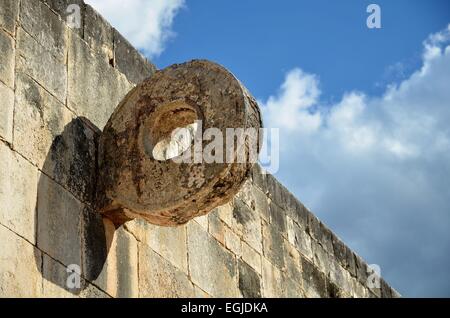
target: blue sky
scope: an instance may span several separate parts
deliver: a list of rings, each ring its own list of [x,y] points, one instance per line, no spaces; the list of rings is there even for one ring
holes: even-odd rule
[[[119,1],[88,0],[160,68],[196,58],[213,60],[227,67],[241,80],[258,100],[263,111],[266,126],[280,128],[281,165],[277,177],[287,187],[352,248],[369,262],[379,264],[383,276],[405,296],[450,296],[450,181],[450,73],[450,2],[445,0],[403,0],[375,1],[381,8],[382,29],[371,30],[366,27],[366,8],[370,1],[353,0],[341,1],[268,1],[130,0],[124,4]]]

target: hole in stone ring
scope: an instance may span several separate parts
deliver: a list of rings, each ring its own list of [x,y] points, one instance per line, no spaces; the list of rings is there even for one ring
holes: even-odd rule
[[[192,146],[199,125],[194,121],[199,120],[198,111],[192,106],[182,100],[172,102],[158,107],[150,119],[146,126],[147,127],[144,139],[145,151],[154,159],[160,161],[165,161],[180,156]]]

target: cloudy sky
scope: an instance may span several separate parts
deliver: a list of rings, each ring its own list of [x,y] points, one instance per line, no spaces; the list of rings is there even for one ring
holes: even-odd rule
[[[277,176],[287,187],[352,248],[370,263],[379,264],[384,277],[405,296],[450,296],[450,2],[443,0],[380,0],[382,29],[367,29],[366,22],[368,1],[264,1],[250,0],[240,4],[236,1],[130,0],[89,0],[107,19],[160,68],[194,58],[206,58],[224,65],[240,78],[258,100],[264,114],[265,126],[280,128],[281,164]]]

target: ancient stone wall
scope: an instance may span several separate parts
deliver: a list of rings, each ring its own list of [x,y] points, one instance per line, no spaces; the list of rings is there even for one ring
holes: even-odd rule
[[[389,297],[399,295],[381,279],[381,288],[367,288],[367,264],[355,254],[280,184],[270,175],[265,175],[256,167],[251,178],[231,202],[178,228],[159,227],[140,221],[130,221],[116,231],[110,222],[104,222],[93,209],[93,199],[96,188],[97,143],[99,135],[116,105],[133,86],[154,72],[156,68],[144,58],[107,22],[89,6],[78,0],[0,0],[0,296],[39,297],[284,297]],[[66,8],[73,2],[81,7],[80,28],[67,25]],[[82,278],[79,286],[67,284],[72,272],[80,269]]]

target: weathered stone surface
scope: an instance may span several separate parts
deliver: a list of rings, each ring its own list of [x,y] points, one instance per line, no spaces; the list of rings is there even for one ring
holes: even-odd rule
[[[242,259],[250,265],[258,274],[262,274],[261,263],[261,255],[246,243],[242,241]]]
[[[341,265],[341,266],[354,276],[356,276],[356,272],[355,257],[352,251],[338,238],[334,235],[333,234],[332,239],[333,247],[335,258]]]
[[[352,278],[351,281],[352,288],[351,289],[352,291],[351,296],[355,298],[367,298],[369,297],[369,293],[366,287],[361,284],[357,279]]]
[[[308,224],[307,228],[309,233],[313,239],[317,242],[322,245],[322,246],[327,252],[331,254],[334,252],[333,245],[332,241],[335,236],[331,234],[331,232],[316,216],[309,212],[308,217]]]
[[[188,231],[188,242],[189,264],[190,275],[193,283],[197,285],[213,297],[238,297],[237,274],[236,258],[226,250],[204,230],[201,226],[194,222],[190,222],[187,227]]]
[[[139,297],[192,297],[196,296],[193,284],[189,280],[186,274],[175,267],[165,260],[146,245],[141,243],[139,245]]]
[[[241,241],[238,235],[236,235],[233,231],[226,227],[225,232],[225,245],[232,253],[238,257],[240,257],[242,252]]]
[[[114,62],[113,35],[113,29],[109,23],[97,12],[89,5],[86,5],[84,15],[85,15],[84,22],[84,38],[91,48],[102,56],[105,62],[113,66]]]
[[[114,47],[115,67],[121,72],[126,75],[129,81],[136,84],[151,76],[156,70],[155,66],[152,64],[133,47],[118,31],[114,29]]]
[[[255,208],[254,207],[255,212],[260,214],[261,218],[268,222],[270,221],[270,212],[268,199],[266,195],[257,187],[253,185],[252,188],[252,194],[254,202]]]
[[[313,261],[313,255],[311,243],[311,239],[304,229],[303,229],[295,222],[289,217],[287,217],[287,231],[288,241],[294,246],[306,257],[311,261]]]
[[[330,256],[320,244],[314,241],[312,241],[313,258],[313,262],[316,267],[322,272],[323,272],[325,276],[329,276],[328,275],[330,271],[330,259],[329,261]]]
[[[286,230],[287,223],[286,216],[286,212],[277,205],[272,201],[270,203],[270,223],[277,227],[279,231],[282,235],[287,235]]]
[[[59,14],[62,20],[65,21],[67,26],[72,29],[72,31],[77,33],[82,36],[84,29],[84,19],[85,5],[83,0],[44,0],[44,2],[48,4],[55,12]],[[79,24],[75,23],[76,16],[75,15],[79,13],[73,11],[79,8],[80,20],[78,20]],[[69,7],[77,4],[78,8],[75,9],[71,7]]]
[[[366,285],[368,276],[368,268],[367,264],[360,256],[356,255],[355,256],[355,264],[356,276],[358,280],[361,284]]]
[[[231,228],[234,229],[238,229],[237,221],[233,217],[233,201],[231,201],[214,209],[211,213],[215,213],[223,222]]]
[[[30,244],[11,231],[0,225],[0,240],[1,244],[0,265],[0,297],[39,297],[41,293],[41,288],[42,280],[40,272],[42,254]]]
[[[290,217],[298,224],[304,229],[308,229],[308,215],[312,213],[301,203],[301,202],[296,199],[291,203],[293,203],[292,207],[287,210],[287,215]]]
[[[211,298],[211,296],[207,293],[198,287],[199,286],[194,285],[195,298]]]
[[[387,283],[382,277],[380,280],[381,294],[381,298],[392,298],[391,289],[389,285]]]
[[[76,264],[81,266],[81,218],[85,206],[71,194],[44,174],[40,173],[38,185],[37,196],[38,206],[36,223],[37,235],[37,247],[65,265]]]
[[[36,204],[37,182],[38,173],[37,169],[28,162],[8,148],[4,143],[0,142],[0,200],[1,204],[0,213],[0,223],[4,225],[29,241],[34,244],[36,235],[35,232],[35,214]]]
[[[281,235],[276,227],[271,225],[263,225],[263,253],[266,258],[275,266],[280,269],[284,269],[285,265],[285,258],[284,260],[285,252],[285,248],[284,239]]]
[[[15,0],[2,0],[2,9],[0,12],[0,28],[2,28],[8,32],[12,35],[15,33],[15,27],[18,14],[19,10],[19,1]]]
[[[351,278],[350,274],[333,258],[330,258],[329,267],[330,265],[330,272],[329,277],[331,281],[332,282],[340,288],[345,294],[350,295],[351,295],[351,291],[352,287]]]
[[[108,253],[101,271],[96,278],[92,277],[92,282],[113,297],[138,297],[139,292],[138,279],[138,263],[144,265],[144,261],[138,262],[138,244],[135,238],[122,227],[114,231],[114,226],[111,221],[104,219],[104,227],[106,244]],[[84,258],[84,272],[97,274],[98,270],[96,267],[102,263],[93,257]],[[85,230],[85,236],[90,234]]]
[[[242,296],[246,298],[257,298],[261,297],[261,285],[260,278],[257,272],[251,267],[246,263],[240,260],[238,261],[239,279],[239,289]]]
[[[299,252],[291,245],[285,240],[285,259],[286,269],[282,276],[284,276],[285,292],[286,297],[292,297],[296,298],[300,297],[304,297],[302,286],[303,277],[302,270],[302,258]]]
[[[133,220],[125,224],[126,228],[141,242],[147,245],[181,271],[187,274],[187,254],[186,231],[186,226],[174,227],[166,227],[156,226],[142,220]]]
[[[54,97],[46,91],[27,75],[23,73],[17,73],[16,103],[14,133],[14,146],[18,151],[32,162],[42,169],[49,153],[53,141],[56,136],[62,133],[64,126],[70,122],[73,118],[73,114],[67,109]]]
[[[324,274],[316,267],[303,257],[302,262],[303,285],[307,298],[327,297],[326,286],[326,279]]]
[[[17,51],[16,66],[18,70],[27,74],[31,77],[62,103],[65,103],[67,92],[67,76],[66,67],[63,62],[59,60],[47,49],[40,44],[26,32],[22,28],[18,28],[16,49]]]
[[[237,225],[237,228],[231,227],[239,233],[242,233],[242,239],[258,252],[262,251],[261,223],[261,219],[259,215],[255,213],[246,205],[242,201],[234,199],[233,218],[237,221],[232,223]]]
[[[201,225],[207,232],[209,227],[208,215],[201,215],[203,216],[196,217],[195,216],[194,221]]]
[[[109,298],[110,296],[103,292],[80,276],[79,279],[80,284],[79,287],[74,286],[74,288],[67,284],[68,282],[73,283],[77,281],[76,277],[69,275],[75,275],[75,273],[69,269],[45,254],[43,254],[43,274],[42,292],[41,296],[44,297],[71,298]]]
[[[219,242],[223,245],[225,245],[225,228],[224,224],[218,215],[218,209],[216,209],[208,215],[208,219],[209,227],[208,229],[210,234]]]
[[[14,92],[9,88],[0,82],[0,99],[1,103],[0,112],[0,137],[9,143],[12,143],[13,120],[14,108]]]
[[[69,39],[68,80],[68,106],[80,116],[86,116],[95,125],[102,130],[109,118],[111,114],[120,101],[129,91],[133,86],[128,81],[125,76],[110,66],[100,55],[96,54],[90,50],[88,45],[75,34],[70,34]]]
[[[254,153],[254,160],[259,150],[248,138],[240,138],[239,147],[226,147],[226,143],[221,143],[220,150],[214,149],[215,153],[227,154],[219,158],[208,156],[212,149],[206,141],[201,144],[186,136],[187,143],[183,150],[176,146],[178,151],[171,156],[161,144],[171,140],[172,132],[181,127],[185,127],[197,124],[206,132],[211,128],[221,133],[225,132],[227,139],[244,130],[258,131],[261,124],[260,113],[256,101],[233,75],[221,65],[205,60],[195,60],[184,63],[172,65],[160,71],[135,87],[123,100],[109,120],[100,139],[99,172],[99,188],[100,198],[97,203],[100,212],[106,215],[118,215],[121,210],[123,215],[129,218],[143,218],[154,224],[166,226],[175,226],[186,223],[191,219],[208,213],[214,208],[230,200],[246,180],[253,163],[248,160],[241,162]],[[203,148],[204,143],[203,158],[199,158],[198,148]],[[225,160],[231,157],[239,160]]]
[[[14,87],[14,78],[15,56],[14,42],[13,38],[6,33],[1,30],[0,31],[0,81],[9,87],[13,89]]]
[[[284,200],[285,194],[284,196],[283,190],[287,191],[276,179],[273,175],[269,174],[266,174],[266,178],[267,192],[268,197],[273,201],[279,206],[283,208],[286,204]]]
[[[56,58],[63,63],[66,55],[66,28],[64,23],[60,20],[59,16],[41,1],[35,0],[21,0],[20,19],[21,27],[29,34],[42,46]]]
[[[262,171],[262,169],[260,165],[259,164],[255,164],[252,170],[252,180],[253,184],[257,187],[265,194],[267,194],[267,188],[266,177],[266,173]]]
[[[330,298],[344,298],[348,297],[338,286],[329,280],[326,281],[327,297]]]
[[[283,279],[281,270],[272,265],[266,258],[262,258],[262,281],[263,289],[262,296],[267,298],[268,297],[283,297],[285,294],[285,287],[286,287],[283,283]]]

